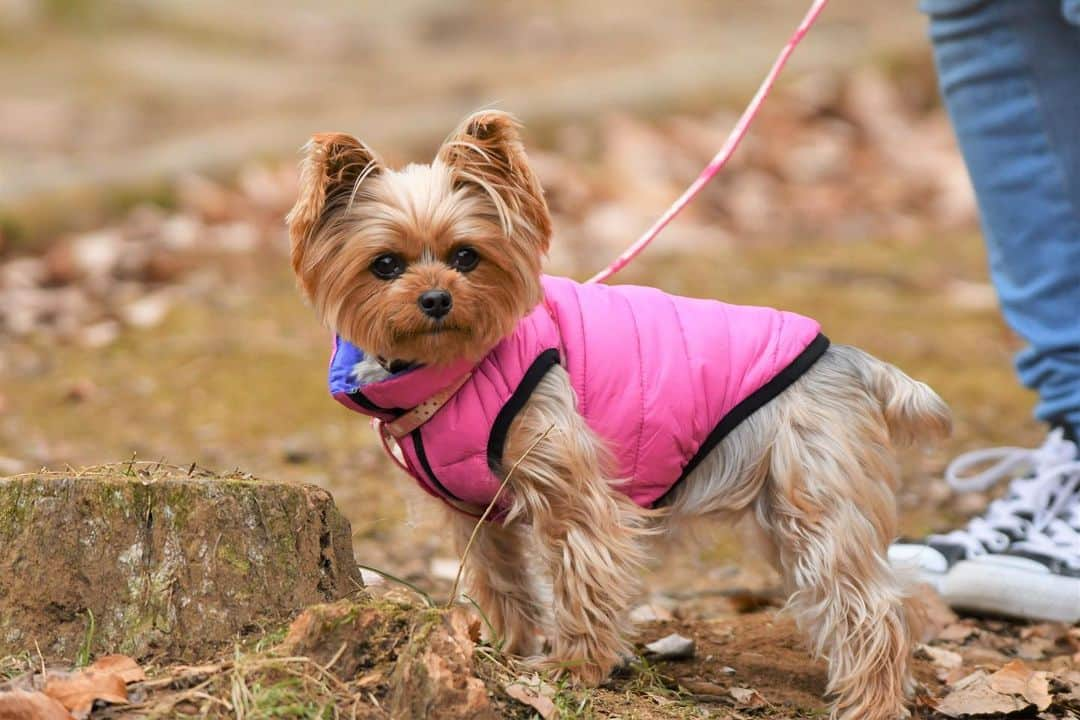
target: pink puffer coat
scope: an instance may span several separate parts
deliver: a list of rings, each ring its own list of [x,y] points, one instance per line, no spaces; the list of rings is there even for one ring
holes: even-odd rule
[[[468,380],[428,421],[398,441],[410,472],[424,489],[460,510],[481,512],[492,500],[512,459],[503,457],[508,427],[545,374],[557,363],[566,368],[577,396],[577,408],[591,429],[609,445],[621,480],[620,489],[641,506],[654,506],[740,422],[789,386],[824,353],[829,343],[814,320],[784,311],[673,296],[652,288],[632,286],[584,285],[561,277],[543,277],[544,301],[520,322],[514,333],[499,343],[478,365],[463,362],[444,367],[417,367],[359,387],[350,374],[363,353],[338,337],[330,367],[329,386],[334,398],[352,410],[391,422],[472,370]]]

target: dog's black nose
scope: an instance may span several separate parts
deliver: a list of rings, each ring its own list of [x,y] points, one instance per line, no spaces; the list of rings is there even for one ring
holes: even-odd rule
[[[449,312],[452,306],[452,298],[449,292],[440,289],[426,291],[419,296],[418,304],[425,314],[435,319],[441,318]]]

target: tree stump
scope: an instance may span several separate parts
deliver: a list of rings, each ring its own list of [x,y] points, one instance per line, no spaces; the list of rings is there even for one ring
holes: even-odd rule
[[[363,585],[352,552],[350,525],[337,510],[329,493],[321,488],[257,480],[241,473],[222,477],[201,471],[122,464],[68,473],[45,473],[0,479],[0,654],[40,649],[47,656],[71,659],[87,641],[93,652],[121,652],[137,657],[161,653],[180,660],[195,660],[236,641],[238,636],[287,621],[303,606],[342,598]]]

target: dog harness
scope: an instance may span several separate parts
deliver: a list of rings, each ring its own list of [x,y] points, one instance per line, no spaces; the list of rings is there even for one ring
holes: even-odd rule
[[[785,311],[674,296],[649,287],[582,284],[564,278],[543,276],[544,300],[478,364],[464,361],[445,366],[421,366],[395,373],[382,381],[357,385],[352,368],[365,357],[360,349],[336,337],[329,370],[329,388],[334,398],[350,409],[380,419],[396,438],[408,471],[423,489],[461,511],[477,516],[491,503],[515,458],[503,458],[509,427],[547,372],[558,363],[568,372],[578,410],[590,428],[608,444],[621,490],[642,507],[656,506],[741,421],[778,395],[812,366],[830,344],[815,320]],[[510,504],[506,491],[497,506]]]

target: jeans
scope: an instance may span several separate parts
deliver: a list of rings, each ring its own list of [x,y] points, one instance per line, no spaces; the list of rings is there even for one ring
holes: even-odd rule
[[[941,90],[974,186],[989,254],[990,271],[1007,323],[1029,344],[1015,359],[1020,380],[1040,395],[1035,414],[1040,420],[1080,430],[1080,0],[922,0],[921,8],[928,16]]]

